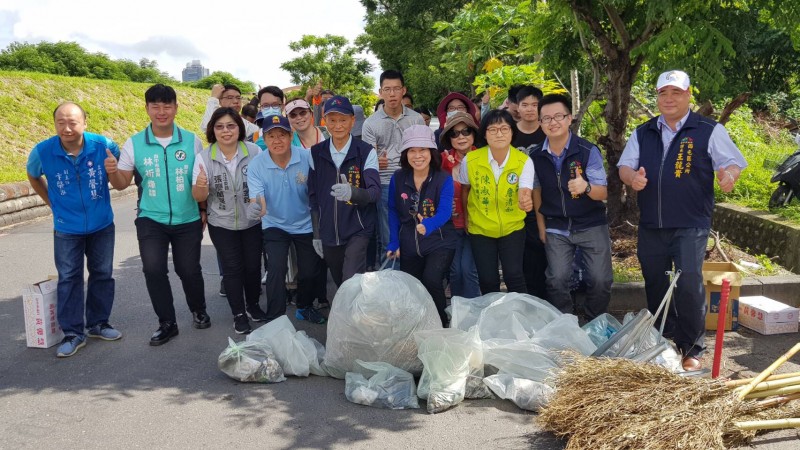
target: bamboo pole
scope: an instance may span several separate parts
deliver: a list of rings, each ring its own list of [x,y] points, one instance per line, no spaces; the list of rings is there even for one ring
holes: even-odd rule
[[[725,382],[725,387],[734,387],[743,386],[751,382],[756,377],[747,378],[734,380],[730,380]],[[796,377],[800,376],[800,372],[791,372],[793,373],[778,374],[772,375],[768,377],[765,381],[770,381],[783,379]]]
[[[774,389],[756,392],[752,392],[745,397],[747,399],[764,398],[777,395],[787,395],[796,393],[800,392],[800,384],[795,386],[790,386]]]
[[[757,402],[757,406],[760,408],[769,408],[782,405],[789,402],[793,400],[800,399],[800,393],[793,394],[784,396],[776,397],[764,400]]]
[[[783,387],[796,385],[800,385],[800,376],[795,377],[787,378],[777,380],[767,380],[756,385],[751,393],[755,392],[775,389]],[[735,389],[736,393],[737,392],[745,387],[743,386]]]
[[[800,351],[800,341],[795,346],[774,362],[770,366],[751,381],[738,395],[739,400],[743,399],[751,392],[754,387],[763,381],[777,369],[781,365],[789,359],[799,351]]]
[[[756,430],[773,429],[796,428],[800,428],[800,418],[793,418],[789,419],[779,419],[771,420],[753,421],[735,422],[734,425],[741,430]]]

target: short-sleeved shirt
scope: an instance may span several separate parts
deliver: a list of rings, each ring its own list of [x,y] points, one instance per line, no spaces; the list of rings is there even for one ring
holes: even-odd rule
[[[370,116],[363,124],[361,139],[374,147],[377,155],[385,151],[388,159],[388,168],[379,171],[382,186],[388,186],[394,172],[400,168],[400,159],[402,143],[402,134],[404,130],[412,125],[426,125],[422,116],[411,109],[404,107],[400,117],[395,119],[387,115],[382,106]]]

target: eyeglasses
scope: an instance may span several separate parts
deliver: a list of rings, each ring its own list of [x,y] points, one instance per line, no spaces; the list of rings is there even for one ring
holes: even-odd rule
[[[261,103],[260,108],[280,108],[282,105],[282,103],[273,103],[271,104],[262,104]]]
[[[473,134],[474,130],[468,127],[460,130],[455,130],[453,129],[449,131],[448,136],[451,138],[457,138],[459,135],[464,136],[469,136]]]
[[[237,129],[238,125],[236,123],[218,124],[220,123],[216,124],[215,123],[214,130],[217,131],[221,131],[225,130],[232,131]]]
[[[559,113],[552,116],[546,116],[541,118],[540,121],[543,124],[547,124],[554,120],[558,122],[562,121],[566,118],[570,116],[569,114],[563,114]]]
[[[486,130],[487,135],[497,135],[501,133],[505,135],[509,134],[512,130],[513,129],[509,126],[501,126],[497,127],[488,127]]]
[[[451,112],[458,111],[465,112],[467,111],[467,107],[463,105],[460,105],[456,106],[448,106],[447,108],[447,112]]]
[[[293,119],[297,118],[298,117],[304,117],[308,115],[309,111],[307,109],[303,109],[298,112],[294,112],[289,113],[288,118]]]
[[[386,93],[384,94],[394,93],[398,93],[400,92],[405,88],[401,86],[399,87],[389,87],[381,88],[381,92]]]
[[[239,101],[243,98],[240,96],[223,96],[222,99],[229,100],[235,100]]]

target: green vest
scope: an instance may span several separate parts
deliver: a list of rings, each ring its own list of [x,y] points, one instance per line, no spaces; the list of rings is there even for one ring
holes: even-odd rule
[[[200,220],[198,203],[194,199],[191,192],[192,186],[191,180],[195,156],[195,135],[174,125],[172,139],[165,149],[154,136],[150,126],[132,137],[135,168],[142,177],[142,193],[139,208],[139,216],[149,218],[164,225],[180,225]]]
[[[518,197],[519,179],[528,156],[515,148],[510,146],[508,159],[497,183],[489,161],[489,147],[483,147],[466,154],[467,170],[470,187],[467,207],[469,222],[469,233],[495,238],[506,236],[513,232],[524,228],[525,212],[519,208]]]

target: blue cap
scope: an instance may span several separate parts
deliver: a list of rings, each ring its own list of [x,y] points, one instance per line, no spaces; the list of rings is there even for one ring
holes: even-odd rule
[[[327,116],[328,113],[337,113],[354,116],[354,110],[349,99],[343,96],[334,96],[327,100],[324,104],[324,112]]]
[[[265,134],[271,130],[275,128],[281,128],[290,133],[291,133],[291,127],[287,118],[283,116],[275,115],[271,115],[263,119],[262,124],[263,133]]]

